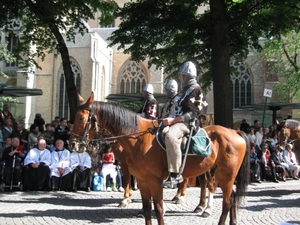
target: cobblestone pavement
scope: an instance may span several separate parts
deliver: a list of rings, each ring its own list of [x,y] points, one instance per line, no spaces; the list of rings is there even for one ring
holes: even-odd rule
[[[127,208],[121,209],[117,207],[123,196],[123,193],[109,192],[80,192],[75,193],[63,192],[0,192],[0,225],[25,224],[49,224],[53,225],[58,224],[73,224],[80,225],[92,224],[137,225],[144,224],[144,219],[136,216],[142,206],[139,191],[134,191],[133,201]],[[284,222],[291,224],[300,224],[300,181],[288,180],[287,182],[275,183],[265,182],[261,184],[255,183],[249,185],[247,195],[241,202],[238,212],[238,224],[255,224],[278,225]],[[165,189],[164,194],[166,211],[165,218],[165,224],[190,224],[188,225],[199,224],[214,225],[218,223],[218,220],[221,214],[222,200],[221,190],[218,190],[215,196],[214,211],[212,216],[208,218],[203,218],[192,212],[199,202],[199,188],[193,187],[188,189],[185,203],[180,205],[171,203],[171,198],[175,195],[176,189]],[[157,225],[157,221],[153,217],[152,223]],[[225,222],[229,224],[229,217]]]

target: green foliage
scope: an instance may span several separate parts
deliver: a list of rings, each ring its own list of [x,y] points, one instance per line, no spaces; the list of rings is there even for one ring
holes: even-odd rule
[[[269,40],[265,45],[262,54],[265,60],[274,62],[272,69],[274,74],[278,74],[282,81],[278,83],[275,88],[279,96],[283,96],[281,100],[290,101],[295,98],[299,100],[300,98],[300,59],[299,55],[300,49],[300,31],[293,30],[283,35],[278,35]]]
[[[143,103],[137,103],[123,102],[125,103],[121,103],[121,105],[135,112],[138,112],[141,108],[143,105]]]
[[[130,1],[124,5],[124,7],[117,11],[116,15],[120,17],[122,21],[118,30],[116,30],[110,38],[111,46],[118,45],[118,49],[125,49],[124,52],[130,54],[133,60],[143,60],[149,57],[149,65],[164,66],[166,73],[171,75],[175,73],[183,61],[188,59],[192,59],[198,62],[198,68],[199,73],[205,73],[205,77],[202,78],[203,86],[209,87],[212,81],[211,73],[207,72],[211,70],[211,50],[214,43],[211,42],[211,32],[212,20],[209,8],[202,13],[197,10],[207,2],[202,0],[181,1],[175,0],[159,0],[153,1],[143,0],[139,0],[135,2]],[[259,41],[259,37],[270,37],[283,32],[299,27],[300,22],[299,17],[300,4],[298,0],[259,0],[255,1],[251,0],[238,0],[234,1],[225,1],[225,8],[229,23],[230,57],[242,60],[248,55],[250,49],[262,50]]]
[[[16,59],[7,49],[7,44],[5,43],[0,43],[0,61],[4,61],[6,63],[11,63],[15,61]],[[0,76],[2,76],[6,78],[7,78],[7,76],[3,71],[1,67],[0,69]]]
[[[58,40],[60,37],[55,34],[57,29],[64,35],[68,41],[74,41],[77,33],[83,34],[87,32],[87,29],[84,22],[90,19],[94,19],[97,11],[101,11],[101,19],[104,24],[112,23],[114,16],[113,14],[117,7],[116,3],[111,0],[87,0],[83,1],[79,0],[38,0],[34,1],[30,0],[4,0],[1,7],[4,13],[0,13],[0,25],[5,27],[5,31],[10,32],[10,28],[7,24],[11,23],[14,18],[22,21],[21,33],[20,38],[20,43],[17,47],[18,64],[20,68],[27,68],[34,65],[38,68],[40,68],[36,61],[37,57],[44,59],[47,53],[53,53],[58,54],[60,46],[59,45],[60,41]],[[35,45],[35,50],[31,49],[32,45]]]

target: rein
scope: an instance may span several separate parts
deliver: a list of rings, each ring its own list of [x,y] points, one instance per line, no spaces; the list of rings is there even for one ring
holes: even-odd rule
[[[103,128],[99,130],[98,127],[100,127],[97,122],[97,119],[95,115],[90,112],[93,110],[89,109],[83,109],[89,111],[89,116],[84,130],[84,134],[82,136],[73,132],[72,133],[74,136],[81,137],[81,139],[79,142],[82,144],[87,144],[86,140],[89,135],[89,133],[92,128],[90,128],[91,122],[93,119],[94,121],[94,128],[96,131],[97,137],[100,136],[100,138],[93,139],[89,140],[93,142],[105,143],[110,142],[114,142],[114,140],[126,137],[131,138],[136,138],[141,135],[148,133],[155,134],[158,128],[159,127],[155,126],[154,121],[152,121],[153,125],[153,127],[139,132],[122,135],[116,136],[112,136],[108,130]],[[103,137],[102,134],[106,132],[111,136],[109,137]]]
[[[132,138],[136,138],[141,135],[144,134],[148,133],[155,134],[155,133],[157,129],[157,127],[152,127],[154,128],[149,128],[146,130],[134,133],[124,135],[114,136],[109,137],[105,138],[102,139],[105,140],[113,140],[126,137]],[[105,130],[107,131],[106,128]]]

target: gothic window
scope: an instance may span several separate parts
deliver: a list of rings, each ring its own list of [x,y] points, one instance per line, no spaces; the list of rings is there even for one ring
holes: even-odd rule
[[[251,76],[249,71],[245,63],[240,62],[236,61],[232,61],[230,66],[234,68],[233,72],[231,72],[232,89],[233,95],[233,107],[236,108],[241,107],[239,106],[250,105],[252,102],[252,91]]]
[[[122,73],[120,83],[120,92],[121,94],[126,93],[138,93],[142,92],[142,89],[145,84],[146,86],[146,74],[144,70],[139,63],[138,63],[134,61],[130,61],[125,67]]]
[[[66,87],[65,78],[64,73],[62,65],[59,72],[59,115],[61,118],[63,117],[68,119],[70,114],[68,98]],[[79,93],[80,92],[81,78],[81,72],[79,67],[77,63],[72,59],[70,59],[70,62],[74,77],[74,80],[77,92]]]
[[[7,48],[9,52],[13,53],[15,52],[15,48],[19,41],[18,36],[16,34],[12,33],[7,37]],[[16,67],[17,65],[15,61],[14,62],[8,63],[6,63],[6,67]]]

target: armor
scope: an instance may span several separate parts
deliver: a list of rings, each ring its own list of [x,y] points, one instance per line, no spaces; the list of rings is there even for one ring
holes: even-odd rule
[[[143,87],[143,91],[147,92],[151,94],[153,94],[153,86],[150,84],[148,84]]]
[[[189,76],[189,78],[196,78],[197,74],[196,69],[196,67],[194,63],[190,61],[188,61],[184,63],[181,67],[179,71],[179,74],[186,75],[184,76]]]
[[[171,98],[177,94],[178,90],[178,85],[176,81],[172,79],[170,80],[165,84],[164,89],[168,98]]]

